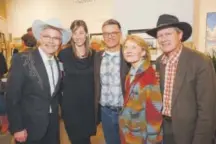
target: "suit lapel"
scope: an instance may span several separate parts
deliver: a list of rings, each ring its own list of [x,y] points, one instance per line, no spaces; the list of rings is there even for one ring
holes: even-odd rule
[[[95,100],[96,105],[96,107],[99,100],[100,100],[101,92],[100,76],[100,70],[102,58],[102,53],[103,55],[104,51],[100,51],[100,52],[95,53],[94,60],[94,73],[95,87],[95,91],[96,95],[95,93],[96,99],[95,97],[96,102]]]
[[[41,77],[42,81],[42,89],[48,93],[49,93],[50,96],[50,86],[48,77],[46,69],[43,61],[38,49],[35,50],[31,53],[33,53],[33,57],[35,62],[34,63],[35,66],[37,71],[38,71],[38,75]]]
[[[96,69],[96,75],[97,73],[99,77],[98,78],[98,84],[100,84],[100,71],[101,63],[104,51],[100,51],[102,52],[99,52],[98,56],[95,61],[95,69],[96,67],[95,71]]]
[[[164,87],[165,83],[164,84],[165,80],[165,65],[161,62],[161,58],[164,56],[162,54],[156,61],[156,74],[158,74],[160,83],[160,87],[162,95],[163,95],[164,91]]]
[[[160,86],[162,94],[164,93],[164,88],[165,82],[164,84],[165,80],[165,65],[160,62],[159,65],[160,68],[159,69],[160,82]]]
[[[185,49],[183,46],[182,51],[180,55],[177,67],[177,69],[176,73],[173,87],[172,101],[172,105],[173,107],[177,99],[179,92],[180,91],[183,84],[184,78],[186,73],[187,59],[188,58],[185,51]]]
[[[55,96],[59,89],[61,81],[61,72],[58,59],[55,57],[56,62],[58,71],[58,80],[53,93],[52,96]]]

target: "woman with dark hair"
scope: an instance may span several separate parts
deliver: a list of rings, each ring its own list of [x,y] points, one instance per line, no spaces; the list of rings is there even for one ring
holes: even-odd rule
[[[93,63],[94,52],[90,49],[89,44],[88,30],[86,23],[82,20],[76,20],[71,23],[72,38],[70,42],[70,46],[60,51],[59,56],[60,61],[63,63],[64,72],[63,83],[63,94],[61,102],[62,113],[62,117],[65,124],[65,128],[70,140],[74,144],[90,144],[90,136],[95,135],[96,131],[95,108],[94,85],[94,76],[93,72],[94,62]]]

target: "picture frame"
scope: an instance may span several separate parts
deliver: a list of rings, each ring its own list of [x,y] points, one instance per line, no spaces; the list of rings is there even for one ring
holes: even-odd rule
[[[101,33],[90,33],[90,38],[89,36],[90,42],[90,44],[91,48],[95,50],[95,51],[99,51],[104,49],[105,45],[103,39],[103,34]]]
[[[90,33],[90,40],[95,39],[102,40],[103,38],[103,34],[101,33]]]
[[[133,30],[128,30],[128,35],[136,35],[141,37],[148,43],[151,56],[151,61],[153,61],[154,62],[161,53],[159,49],[158,50],[158,46],[156,38],[155,38],[151,36],[146,33],[149,29],[131,29]]]
[[[206,16],[206,29],[205,44],[205,49],[206,53],[212,55],[214,53],[216,46],[216,30],[215,32],[216,26],[216,12],[208,12]]]
[[[128,30],[128,34],[130,35],[134,34],[135,35],[142,36],[140,37],[144,38],[144,40],[148,43],[151,48],[157,48],[157,42],[155,38],[147,34],[146,31],[150,30],[148,29],[135,29],[133,30]]]

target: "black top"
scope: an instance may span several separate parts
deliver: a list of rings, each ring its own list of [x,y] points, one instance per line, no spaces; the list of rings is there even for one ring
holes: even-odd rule
[[[74,55],[71,47],[65,49],[60,52],[59,57],[60,60],[63,64],[64,69],[63,86],[62,109],[62,116],[65,123],[65,126],[68,133],[69,137],[84,137],[89,136],[95,134],[96,130],[95,120],[94,99],[94,76],[93,72],[94,66],[94,60],[93,62],[94,53],[90,56],[86,58],[80,59]]]
[[[7,73],[8,70],[7,69],[6,59],[5,58],[1,52],[0,55],[0,78],[6,73]]]

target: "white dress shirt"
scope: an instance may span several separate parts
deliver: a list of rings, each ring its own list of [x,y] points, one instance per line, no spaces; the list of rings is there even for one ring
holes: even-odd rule
[[[49,81],[50,87],[50,89],[51,97],[54,92],[55,88],[55,87],[58,81],[59,73],[57,63],[54,57],[55,56],[49,57],[48,57],[44,51],[39,47],[38,49],[41,56],[44,64],[45,66]],[[52,60],[52,69],[51,68],[51,64],[50,66],[49,60]],[[52,70],[53,68],[53,72],[54,78],[54,83],[53,81]],[[50,105],[50,113],[52,113],[52,110]]]
[[[57,85],[58,77],[59,75],[58,76],[58,72],[59,74],[57,65],[55,58],[54,60],[54,56],[53,56],[50,58],[46,55],[44,51],[39,47],[40,48],[38,48],[44,64],[46,69],[49,81],[50,87],[51,96],[52,95],[55,89],[56,83]],[[49,60],[52,60],[52,65],[54,77],[55,86],[53,83],[53,80],[51,67],[49,63]]]

